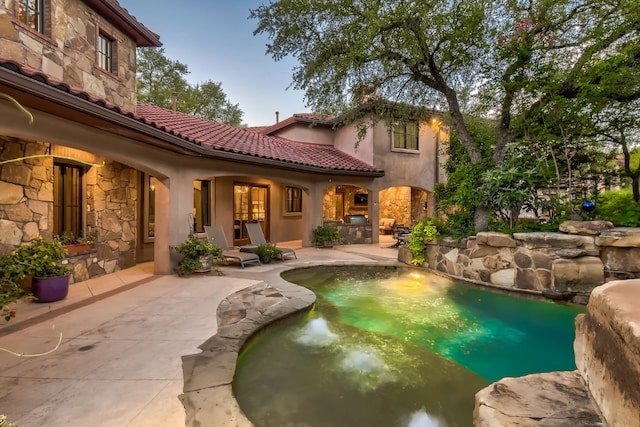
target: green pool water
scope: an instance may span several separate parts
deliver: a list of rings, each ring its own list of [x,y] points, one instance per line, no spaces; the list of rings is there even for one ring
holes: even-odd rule
[[[284,279],[312,289],[318,297],[315,308],[306,315],[296,317],[269,329],[252,340],[240,356],[234,382],[234,392],[242,409],[257,427],[278,426],[332,427],[370,426],[433,427],[471,426],[475,392],[504,376],[519,376],[537,372],[575,369],[572,345],[574,337],[573,318],[584,309],[486,291],[436,275],[413,269],[351,267],[337,268],[318,267],[290,271],[283,275]]]

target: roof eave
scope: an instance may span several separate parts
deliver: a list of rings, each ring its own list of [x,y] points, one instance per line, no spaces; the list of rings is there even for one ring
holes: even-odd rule
[[[138,47],[160,47],[162,44],[159,39],[159,35],[153,32],[137,20],[115,0],[82,0],[88,5],[102,16],[107,19],[133,39]]]
[[[319,174],[377,177],[384,176],[384,172],[377,170],[343,170],[331,168],[324,168],[292,163],[283,161],[221,150],[214,150],[185,140],[164,130],[154,127],[141,118],[136,117],[133,113],[124,112],[117,107],[112,109],[99,105],[68,92],[41,82],[31,77],[16,73],[0,66],[0,82],[18,91],[38,98],[82,113],[135,132],[163,143],[152,144],[174,152],[189,155],[221,159],[248,164],[275,167],[286,170],[305,172]],[[141,139],[141,142],[149,144],[149,142]]]

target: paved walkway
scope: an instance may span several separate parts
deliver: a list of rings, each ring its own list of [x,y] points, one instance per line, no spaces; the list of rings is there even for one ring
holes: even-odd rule
[[[151,264],[144,264],[106,276],[71,285],[69,297],[63,301],[46,304],[27,303],[19,304],[17,318],[0,326],[0,347],[24,355],[20,357],[0,350],[0,414],[5,414],[16,424],[23,427],[124,426],[185,426],[185,410],[178,398],[183,392],[182,356],[200,353],[199,346],[217,333],[216,310],[222,301],[241,290],[261,284],[277,283],[280,272],[293,267],[323,264],[394,262],[398,251],[389,247],[393,242],[386,238],[381,244],[340,246],[333,249],[302,248],[296,250],[299,259],[258,266],[224,266],[222,276],[210,275],[181,278],[174,276],[153,276]],[[201,427],[217,425],[213,420]],[[33,358],[28,355],[50,352]]]

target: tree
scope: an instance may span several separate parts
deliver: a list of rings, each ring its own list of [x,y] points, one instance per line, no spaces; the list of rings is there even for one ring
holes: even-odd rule
[[[138,101],[151,104],[169,109],[173,107],[173,93],[177,96],[177,110],[184,113],[238,127],[241,123],[243,113],[237,104],[232,104],[227,98],[220,84],[210,80],[190,86],[185,77],[189,73],[187,65],[170,59],[165,56],[163,48],[143,48],[138,50],[138,61],[137,84]]]
[[[289,55],[296,57],[300,64],[293,72],[293,87],[305,91],[307,103],[322,112],[349,114],[356,107],[372,100],[353,95],[358,88],[376,88],[379,98],[426,106],[443,106],[448,110],[451,123],[473,164],[483,163],[482,149],[472,135],[463,113],[474,112],[492,116],[498,124],[489,167],[498,167],[504,161],[507,144],[520,140],[528,124],[544,120],[549,103],[559,98],[576,99],[587,76],[593,84],[601,77],[594,68],[598,61],[623,51],[616,48],[624,44],[638,44],[640,21],[635,0],[321,0],[310,2],[279,0],[251,11],[250,17],[259,20],[254,34],[267,33],[271,39],[266,52],[277,60]],[[474,213],[476,231],[487,228],[489,208],[480,204]],[[638,58],[630,50],[620,58],[619,65],[634,68]]]

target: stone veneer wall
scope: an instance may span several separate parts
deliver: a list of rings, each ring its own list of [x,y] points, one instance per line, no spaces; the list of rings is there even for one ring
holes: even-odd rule
[[[85,224],[87,231],[97,231],[98,239],[90,251],[70,256],[65,262],[73,267],[72,283],[81,281],[135,265],[135,260],[138,181],[136,170],[118,163],[106,161],[103,167],[90,167],[85,174],[87,211]],[[20,245],[29,242],[39,235],[48,238],[52,238],[53,222],[53,158],[48,156],[0,164],[0,255],[9,253]],[[38,142],[24,142],[14,138],[0,137],[0,161],[10,160],[33,155],[41,155],[57,148]]]
[[[37,33],[13,20],[16,0],[0,0],[0,22],[7,22],[7,25],[0,25],[0,44],[2,55],[33,68],[108,101],[129,111],[136,111],[136,47],[134,42],[92,10],[81,0],[48,0],[49,8],[45,8],[46,34]],[[116,69],[113,73],[103,70],[97,66],[96,44],[100,31],[116,41]]]
[[[609,280],[620,279],[640,278],[640,229],[626,228],[613,228],[600,230],[597,235],[584,235],[561,233],[516,233],[512,236],[501,233],[485,232],[463,240],[441,239],[427,246],[425,266],[450,275],[505,288],[533,291],[550,297],[571,299],[575,302],[584,303],[593,289]],[[412,256],[405,247],[400,249],[399,260],[409,263]]]

